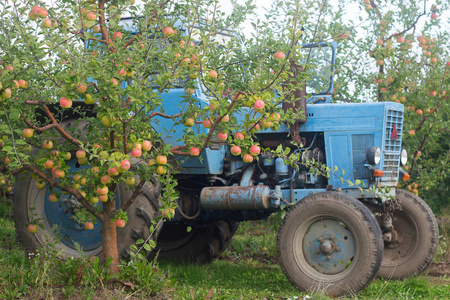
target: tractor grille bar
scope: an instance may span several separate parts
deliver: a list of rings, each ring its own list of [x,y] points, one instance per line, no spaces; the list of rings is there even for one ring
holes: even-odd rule
[[[389,109],[388,108],[386,116],[386,127],[384,145],[383,169],[384,175],[381,179],[381,181],[386,182],[391,182],[395,184],[398,180],[399,172],[399,168],[401,148],[401,144],[403,129],[403,112]]]

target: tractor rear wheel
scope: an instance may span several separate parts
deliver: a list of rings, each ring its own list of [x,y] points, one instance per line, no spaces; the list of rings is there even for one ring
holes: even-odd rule
[[[435,217],[428,205],[419,197],[412,193],[405,190],[397,189],[396,196],[401,208],[394,211],[392,218],[393,228],[392,236],[393,240],[388,242],[384,241],[384,256],[378,276],[391,279],[400,279],[418,275],[428,267],[436,255],[439,239],[438,225]]]
[[[208,225],[202,226],[191,227],[187,225],[176,223],[165,223],[158,237],[157,242],[156,249],[152,252],[151,257],[157,256],[162,259],[179,262],[189,262],[201,264],[209,263],[216,259],[224,252],[231,242],[232,238],[238,227],[239,223],[237,222],[219,220]]]
[[[83,225],[73,219],[74,211],[77,207],[77,202],[75,198],[63,195],[55,202],[50,202],[48,198],[51,190],[46,187],[39,191],[35,186],[36,180],[27,175],[18,180],[15,186],[13,205],[13,217],[15,222],[16,236],[24,247],[27,254],[31,256],[35,254],[39,248],[46,247],[49,243],[54,245],[62,258],[75,257],[81,257],[74,243],[78,243],[82,247],[84,256],[98,256],[102,261],[102,238],[101,231],[102,227],[100,221],[95,225],[93,230],[85,230]],[[117,238],[119,255],[121,259],[127,259],[129,255],[129,247],[138,239],[148,237],[151,222],[159,213],[156,199],[158,199],[160,188],[159,180],[155,180],[153,184],[147,182],[144,186],[143,191],[128,210],[129,221],[124,228],[117,228]],[[132,193],[122,184],[116,192],[116,203],[122,206]],[[41,222],[43,226],[34,234],[27,231],[26,224]]]
[[[375,219],[367,208],[355,199],[345,195],[332,192],[326,192],[308,196],[289,209],[280,226],[277,238],[277,248],[281,266],[283,271],[287,277],[299,290],[308,291],[321,291],[331,296],[352,295],[361,291],[371,282],[380,268],[383,252],[382,236],[381,231]]]

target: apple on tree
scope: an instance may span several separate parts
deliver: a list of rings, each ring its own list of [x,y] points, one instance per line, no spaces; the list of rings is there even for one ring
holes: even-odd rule
[[[192,147],[189,152],[190,155],[196,157],[194,156],[198,156],[200,153],[200,152],[199,148],[195,147]]]
[[[26,138],[31,138],[33,135],[33,131],[34,133],[33,129],[27,128],[25,129],[23,129],[23,137]]]
[[[84,228],[87,230],[92,230],[94,228],[94,224],[91,222],[85,222],[84,224]]]
[[[27,231],[31,233],[36,233],[38,229],[38,226],[34,224],[29,224],[27,227]]]

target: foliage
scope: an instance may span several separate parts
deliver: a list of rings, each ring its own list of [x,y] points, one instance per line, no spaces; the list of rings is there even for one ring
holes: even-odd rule
[[[405,105],[405,116],[403,130],[397,134],[403,134],[403,147],[407,148],[409,161],[405,169],[411,176],[410,181],[402,183],[402,187],[414,192],[427,201],[433,209],[438,210],[450,203],[448,163],[450,154],[449,139],[449,103],[447,98],[450,91],[450,58],[447,19],[449,3],[445,1],[385,1],[341,1],[339,6],[329,7],[329,18],[334,21],[322,25],[321,32],[330,33],[338,42],[338,56],[336,62],[336,82],[333,96],[336,101],[349,102],[376,101],[391,101],[400,102]],[[347,20],[346,4],[351,10],[358,11],[358,18]]]
[[[181,160],[196,156],[209,147],[225,144],[237,145],[242,148],[241,156],[249,155],[249,148],[255,143],[251,136],[264,128],[258,124],[263,121],[277,129],[280,121],[299,118],[292,112],[282,116],[273,114],[278,104],[290,95],[292,90],[303,85],[308,72],[293,78],[288,61],[300,58],[299,47],[304,31],[298,29],[307,16],[296,1],[279,3],[276,7],[286,18],[271,30],[274,20],[257,24],[262,30],[247,40],[227,30],[237,28],[244,19],[244,14],[253,10],[252,4],[236,5],[230,16],[220,12],[215,1],[145,1],[138,7],[130,0],[105,1],[101,0],[78,1],[60,0],[45,5],[39,1],[17,1],[1,3],[0,39],[1,75],[0,123],[1,135],[1,168],[5,174],[0,184],[9,185],[17,174],[27,172],[33,176],[32,184],[46,195],[44,206],[53,205],[47,201],[71,201],[75,219],[90,230],[100,220],[103,234],[112,238],[103,240],[103,249],[114,249],[104,253],[105,260],[112,256],[111,271],[116,273],[118,262],[115,229],[116,220],[127,220],[125,213],[153,175],[166,184],[161,198],[163,217],[171,218],[176,207],[176,184],[171,178]],[[130,197],[115,204],[116,188],[130,185]],[[175,105],[163,95],[181,86],[184,91]],[[201,88],[211,98],[207,107],[192,93]],[[165,130],[155,131],[166,119],[172,123]],[[245,140],[231,138],[234,132],[245,132]],[[286,57],[274,58],[275,51],[285,51]],[[132,18],[121,20],[121,14],[130,14]],[[210,123],[208,132],[201,124]]]

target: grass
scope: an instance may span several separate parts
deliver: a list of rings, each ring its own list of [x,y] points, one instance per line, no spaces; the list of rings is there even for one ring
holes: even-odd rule
[[[208,265],[174,264],[165,262],[158,265],[145,263],[133,265],[126,274],[142,275],[122,277],[119,286],[106,285],[108,279],[100,267],[82,260],[59,261],[51,250],[41,254],[44,259],[28,260],[15,240],[14,226],[9,217],[10,203],[1,201],[0,206],[0,299],[21,299],[25,298],[62,299],[151,299],[156,296],[157,299],[320,299],[332,299],[320,293],[306,293],[297,291],[286,278],[277,263],[275,239],[279,215],[264,221],[242,223],[227,251],[216,261]],[[439,277],[421,276],[402,281],[397,281],[378,279],[371,283],[363,292],[351,298],[361,299],[450,299],[450,280],[449,276]],[[141,276],[151,272],[156,276]],[[136,289],[129,289],[130,285],[136,285]],[[128,295],[123,291],[127,289]]]

